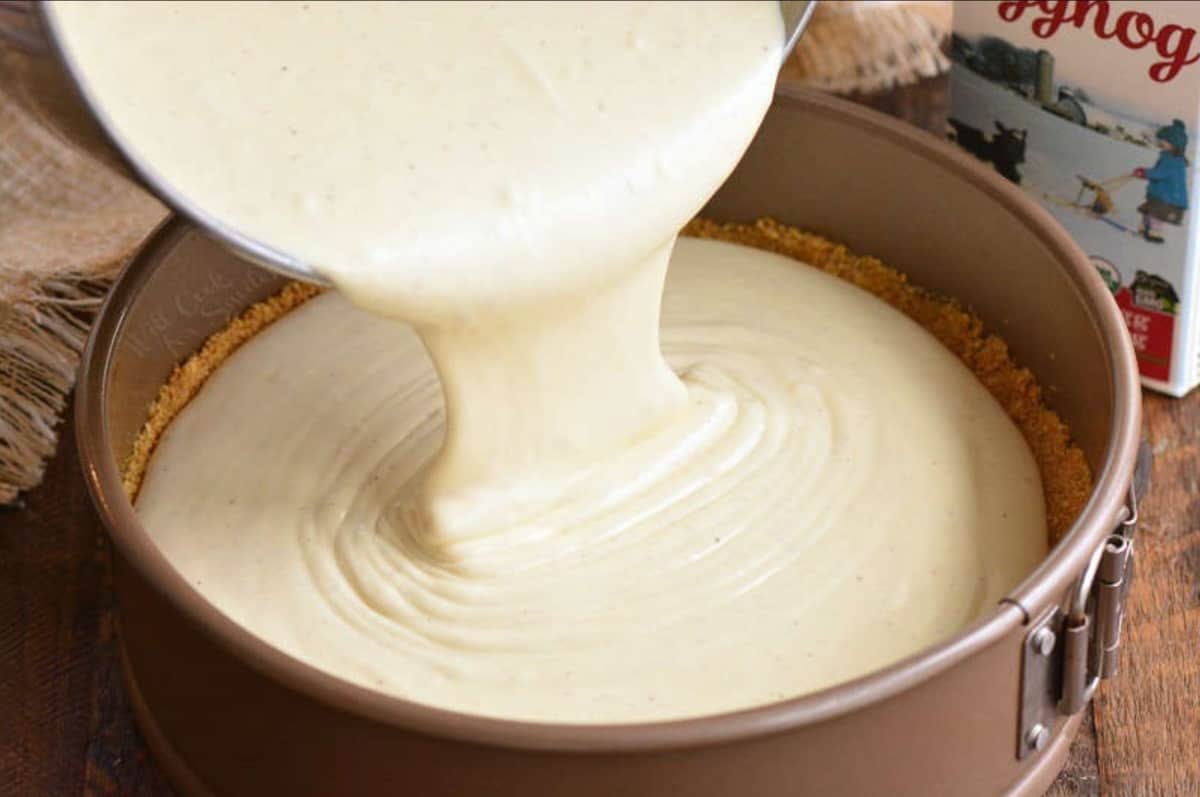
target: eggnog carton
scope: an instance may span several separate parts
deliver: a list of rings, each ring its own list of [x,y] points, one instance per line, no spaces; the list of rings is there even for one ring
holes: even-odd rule
[[[1198,276],[1196,144],[1200,126],[1200,2],[1107,2],[1060,0],[1056,2],[955,2],[952,48],[951,105],[948,133],[958,144],[1037,199],[1066,228],[1096,265],[1126,318],[1145,385],[1173,395],[1182,395],[1200,382],[1200,283]]]

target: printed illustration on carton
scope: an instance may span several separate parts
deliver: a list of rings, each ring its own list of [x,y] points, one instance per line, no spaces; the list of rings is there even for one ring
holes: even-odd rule
[[[1180,292],[1185,280],[1192,220],[1189,196],[1194,177],[1197,108],[1200,92],[1200,45],[1193,30],[1166,18],[1172,4],[1141,4],[1157,8],[1141,11],[1132,3],[1062,2],[1003,2],[999,3],[956,3],[956,32],[952,41],[952,105],[947,135],[960,146],[1041,201],[1092,258],[1126,316],[1144,376],[1165,382],[1171,380]],[[1159,88],[1186,79],[1193,95],[1191,104],[1178,101],[1180,87]],[[1137,74],[1116,74],[1131,69],[1142,70]]]

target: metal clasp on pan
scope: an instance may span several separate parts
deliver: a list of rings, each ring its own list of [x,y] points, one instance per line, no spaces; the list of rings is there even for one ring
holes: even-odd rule
[[[1092,697],[1101,680],[1116,674],[1125,599],[1131,578],[1133,543],[1132,526],[1123,523],[1119,531],[1112,534],[1096,552],[1076,587],[1063,627],[1064,656],[1062,693],[1060,708],[1064,714],[1071,715],[1081,710]]]
[[[1130,487],[1127,506],[1117,527],[1096,550],[1076,584],[1065,608],[1054,607],[1033,623],[1024,639],[1017,758],[1022,758],[1045,747],[1058,720],[1082,711],[1102,681],[1118,671],[1120,639],[1126,597],[1133,573],[1133,547],[1138,514],[1137,494],[1145,485],[1145,469],[1140,467]]]

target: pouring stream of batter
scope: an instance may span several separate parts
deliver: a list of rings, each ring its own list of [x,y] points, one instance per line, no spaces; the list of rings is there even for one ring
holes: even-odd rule
[[[232,227],[313,264],[361,307],[415,324],[433,357],[449,404],[447,441],[426,485],[425,505],[435,530],[458,537],[508,525],[551,503],[588,465],[660,427],[683,410],[687,394],[658,352],[658,311],[662,281],[674,236],[728,174],[756,130],[772,94],[784,30],[777,3],[622,3],[241,4],[223,9],[208,3],[57,3],[53,9],[90,88],[124,139],[173,186]]]

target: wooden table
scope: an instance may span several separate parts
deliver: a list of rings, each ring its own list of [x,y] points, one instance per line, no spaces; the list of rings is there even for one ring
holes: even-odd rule
[[[68,423],[44,484],[30,493],[22,507],[0,511],[0,795],[164,795],[172,792],[136,732],[118,677],[109,549],[89,502],[76,461],[73,427]],[[1145,433],[1156,454],[1151,489],[1143,501],[1138,547],[1139,571],[1129,597],[1120,676],[1104,685],[1087,717],[1067,768],[1049,793],[1055,797],[1194,797],[1200,794],[1200,487],[1200,392],[1182,401],[1147,394]],[[926,125],[935,125],[944,99],[944,84],[934,81],[910,91],[860,100]]]

